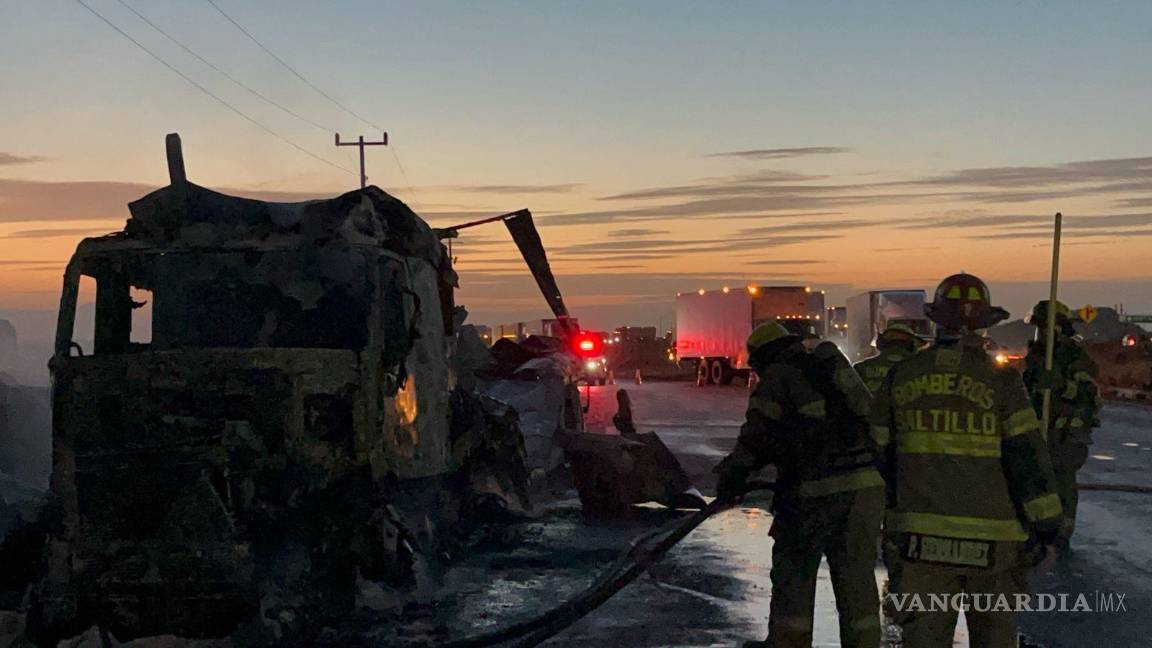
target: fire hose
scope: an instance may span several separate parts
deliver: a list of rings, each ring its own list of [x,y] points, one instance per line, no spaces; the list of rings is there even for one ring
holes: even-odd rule
[[[637,537],[605,573],[578,595],[540,616],[488,633],[447,643],[444,648],[482,648],[504,644],[519,648],[535,646],[561,632],[603,604],[655,564],[691,532],[710,517],[733,506],[734,502],[716,499],[699,511],[672,521],[654,530]],[[1128,484],[1082,483],[1077,486],[1083,491],[1119,492],[1143,494],[1152,494],[1152,487]],[[748,490],[770,490],[775,484],[764,482],[753,482]]]
[[[600,606],[650,568],[691,532],[710,517],[731,507],[735,502],[716,499],[699,511],[670,522],[633,540],[626,551],[591,585],[575,597],[540,616],[493,632],[447,643],[444,648],[479,648],[504,644],[518,648],[535,646],[567,628]],[[749,485],[749,490],[771,489],[772,483],[755,482]]]

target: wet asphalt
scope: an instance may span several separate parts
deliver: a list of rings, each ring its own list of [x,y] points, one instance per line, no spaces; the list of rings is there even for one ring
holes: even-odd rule
[[[548,642],[544,646],[622,646],[649,647],[739,646],[744,640],[765,638],[770,595],[771,519],[764,500],[752,499],[705,522],[648,572],[599,608]],[[474,635],[533,617],[573,597],[589,585],[635,536],[678,514],[658,508],[639,510],[634,520],[587,520],[574,496],[551,503],[537,521],[514,525],[449,571],[437,616],[455,638]],[[1022,615],[1022,628],[1035,643],[1050,648],[1094,646],[1102,643],[1112,648],[1152,644],[1152,496],[1101,492],[1082,494],[1080,523],[1073,556],[1033,579],[1038,593],[1123,592],[1125,611],[1082,613],[1034,613]],[[646,383],[592,388],[588,430],[612,433],[610,419],[615,410],[615,388],[630,391],[638,430],[658,432],[706,496],[715,487],[711,469],[734,445],[748,394],[742,386],[701,388],[689,383]],[[1152,408],[1109,403],[1081,481],[1152,485]],[[814,646],[839,646],[834,600],[825,564],[818,582]],[[966,630],[960,625],[954,646],[967,646]],[[879,583],[885,578],[879,563],[875,573]]]

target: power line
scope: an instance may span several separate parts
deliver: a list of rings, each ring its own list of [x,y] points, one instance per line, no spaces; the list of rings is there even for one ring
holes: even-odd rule
[[[233,112],[283,142],[305,154],[323,163],[348,173],[355,175],[355,171],[337,164],[312,152],[282,135],[240,110],[187,75],[145,46],[82,0],[75,1],[122,36],[130,41],[154,59],[195,87]]]
[[[367,120],[331,96],[306,78],[299,72],[285,61],[274,53],[253,35],[216,4],[215,0],[206,0],[213,8],[276,61],[295,76],[329,101],[351,116],[378,131],[383,131],[384,129]]]
[[[402,164],[394,143],[392,143],[388,148],[390,149],[396,162],[402,178],[410,193],[412,198],[412,200],[420,211],[424,211],[424,209],[415,190],[408,179],[404,166]]]
[[[216,11],[273,59],[304,83],[341,110],[374,129],[383,132],[383,128],[364,118],[347,106],[334,98],[308,79],[283,59],[273,52],[250,32],[227,13],[213,0],[206,0]],[[417,194],[409,180],[396,148],[391,144],[389,148],[396,162],[402,178],[417,206],[422,210]]]
[[[195,58],[246,91],[291,116],[318,129],[328,132],[334,130],[329,127],[318,123],[288,108],[263,94],[237,79],[193,50],[187,45],[164,30],[124,0],[116,0],[122,5],[155,30]]]

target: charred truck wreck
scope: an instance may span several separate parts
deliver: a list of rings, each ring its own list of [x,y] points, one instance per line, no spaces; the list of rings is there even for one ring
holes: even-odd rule
[[[336,615],[353,608],[368,583],[414,588],[419,550],[461,506],[443,488],[467,460],[469,448],[450,428],[455,273],[435,232],[402,202],[373,186],[326,200],[280,205],[224,195],[186,181],[178,136],[168,136],[170,184],[132,203],[125,231],[82,241],[66,270],[53,360],[54,464],[51,485],[55,511],[47,542],[46,575],[28,597],[28,636],[48,644],[96,624],[120,639],[157,634],[223,636],[253,619],[291,617],[307,610]],[[73,340],[81,276],[96,280],[94,345],[86,350]],[[132,342],[133,310],[151,308],[151,341]],[[150,292],[151,305],[135,299],[133,290]]]

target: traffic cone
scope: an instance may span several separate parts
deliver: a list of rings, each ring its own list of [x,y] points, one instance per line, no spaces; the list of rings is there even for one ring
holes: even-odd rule
[[[605,384],[610,385],[615,385],[614,372],[610,368],[607,372]]]
[[[643,385],[640,369],[638,367],[635,372],[634,381],[636,385]]]

